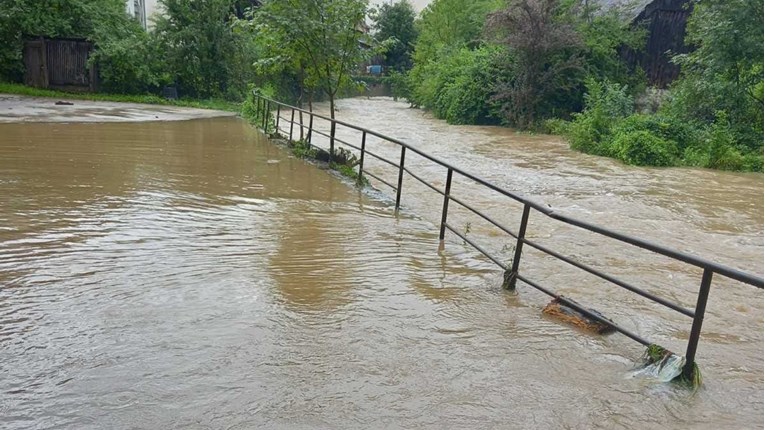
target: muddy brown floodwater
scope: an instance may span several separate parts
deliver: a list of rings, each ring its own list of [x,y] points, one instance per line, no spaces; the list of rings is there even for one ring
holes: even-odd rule
[[[582,333],[540,315],[546,299],[521,283],[516,295],[502,290],[498,268],[451,236],[438,254],[438,198],[409,180],[404,183],[403,211],[395,216],[389,191],[358,190],[342,179],[288,155],[238,118],[217,118],[175,122],[59,124],[0,124],[0,428],[286,428],[509,428],[634,429],[762,427],[763,407],[763,292],[725,280],[714,284],[698,356],[706,384],[695,394],[677,386],[628,376],[643,348],[621,335],[600,337]],[[555,209],[762,274],[763,176],[684,169],[639,169],[571,152],[556,138],[520,135],[501,128],[450,126],[385,98],[341,100],[339,117],[399,136],[500,184],[551,204]],[[682,351],[691,321],[531,254],[523,260],[523,272],[596,308],[648,338]],[[536,218],[528,233],[591,263],[691,305],[699,276],[695,271]],[[458,181],[454,189],[511,223],[520,211],[512,203]],[[454,223],[472,223],[469,235],[505,256],[507,239],[456,210]],[[409,163],[443,184],[442,172],[413,157]],[[369,141],[370,147],[396,154],[396,148]],[[372,164],[382,175],[395,174]]]

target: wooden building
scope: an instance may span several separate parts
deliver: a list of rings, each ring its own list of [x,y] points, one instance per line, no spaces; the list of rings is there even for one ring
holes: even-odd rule
[[[671,62],[672,56],[689,52],[689,48],[684,43],[687,21],[692,11],[690,0],[650,0],[632,1],[628,3],[603,0],[605,7],[614,7],[616,3],[626,4],[631,10],[630,18],[632,25],[642,25],[648,31],[645,48],[637,52],[629,49],[623,49],[621,53],[626,62],[632,67],[641,67],[645,72],[649,85],[660,88],[665,88],[679,76],[680,70],[679,66]]]

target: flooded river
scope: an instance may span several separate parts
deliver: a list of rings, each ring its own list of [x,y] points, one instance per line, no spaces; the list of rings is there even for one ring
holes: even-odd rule
[[[404,181],[403,210],[396,216],[390,191],[358,190],[344,180],[295,158],[234,117],[177,122],[61,124],[0,124],[0,428],[312,428],[606,428],[762,428],[763,400],[763,301],[761,290],[721,280],[714,283],[698,357],[706,384],[697,392],[627,375],[644,348],[621,335],[602,337],[582,333],[540,315],[547,298],[520,283],[516,295],[502,290],[498,267],[452,236],[438,253],[439,196],[410,180]],[[452,127],[388,99],[341,100],[339,118],[389,133],[562,211],[762,275],[763,181],[761,176],[682,169],[641,169],[571,152],[557,139],[489,127]],[[700,274],[680,265],[536,217],[530,221],[529,236],[692,307]],[[528,252],[521,265],[524,274],[600,310],[647,338],[683,352],[691,320]],[[458,180],[453,190],[514,227],[520,212],[518,205]],[[498,255],[509,256],[508,239],[455,208],[449,219]],[[442,187],[446,172],[412,156],[406,163]],[[383,154],[397,154],[396,147],[371,140],[368,145]],[[395,180],[395,172],[369,161],[369,169]]]

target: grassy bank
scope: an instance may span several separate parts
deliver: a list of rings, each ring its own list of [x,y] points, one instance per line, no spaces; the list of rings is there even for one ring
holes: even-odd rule
[[[242,104],[219,99],[198,100],[194,99],[183,99],[173,100],[167,99],[154,95],[132,95],[97,93],[77,93],[35,88],[18,84],[4,83],[0,83],[0,94],[10,94],[34,97],[40,97],[97,101],[155,104],[218,110],[236,112],[240,112]]]

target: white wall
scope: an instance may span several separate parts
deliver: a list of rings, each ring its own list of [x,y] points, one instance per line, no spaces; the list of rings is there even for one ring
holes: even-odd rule
[[[158,12],[159,7],[158,0],[144,0],[145,2],[147,21],[147,27],[151,30],[154,26],[152,19],[153,15]]]
[[[432,0],[408,0],[413,7],[416,12],[418,13],[428,5]],[[398,0],[370,0],[370,6],[376,6],[385,3],[392,3]]]

